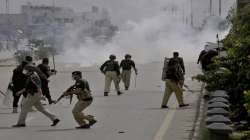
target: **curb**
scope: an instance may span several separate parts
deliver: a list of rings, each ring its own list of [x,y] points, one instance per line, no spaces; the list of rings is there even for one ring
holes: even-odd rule
[[[200,134],[200,130],[202,123],[203,119],[203,115],[205,111],[205,101],[203,97],[205,95],[206,89],[205,91],[204,86],[205,88],[204,83],[202,83],[200,94],[199,98],[197,102],[198,103],[197,106],[196,115],[193,127],[193,133],[191,133],[189,140],[199,140]]]

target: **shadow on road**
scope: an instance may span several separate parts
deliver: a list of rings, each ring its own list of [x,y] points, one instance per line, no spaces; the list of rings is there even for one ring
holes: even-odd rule
[[[71,128],[68,128],[64,129],[51,129],[41,130],[37,130],[37,132],[57,132],[70,131],[83,130],[89,130],[87,129],[79,129]]]

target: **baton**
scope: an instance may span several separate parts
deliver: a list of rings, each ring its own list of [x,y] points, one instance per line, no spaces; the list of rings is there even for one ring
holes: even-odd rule
[[[53,69],[56,70],[55,67],[56,69],[55,65],[55,62],[54,53],[52,56],[53,65]]]
[[[137,78],[137,74],[135,74],[135,87],[136,89]]]
[[[0,93],[4,96],[6,96],[6,94],[0,90]]]

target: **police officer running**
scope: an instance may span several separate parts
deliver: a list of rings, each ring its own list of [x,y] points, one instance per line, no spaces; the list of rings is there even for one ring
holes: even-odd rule
[[[101,72],[105,75],[105,83],[104,96],[108,96],[108,94],[110,91],[111,82],[113,81],[118,95],[124,94],[120,91],[119,83],[120,79],[120,77],[119,79],[120,75],[119,65],[117,61],[115,61],[116,57],[115,55],[110,55],[110,60],[107,60],[100,68]]]
[[[41,79],[42,85],[42,92],[43,94],[47,99],[49,103],[50,104],[55,103],[55,101],[51,99],[50,91],[49,88],[48,84],[49,82],[48,78],[52,75],[56,74],[56,71],[54,70],[50,70],[49,63],[49,59],[47,58],[43,58],[42,63],[37,66],[39,68],[41,72],[45,74],[46,78],[47,79]]]
[[[41,82],[41,81],[38,75],[34,70],[34,67],[30,66],[26,66],[25,68],[24,66],[23,75],[24,73],[27,77],[25,88],[16,93],[19,95],[25,93],[26,93],[26,97],[23,102],[21,109],[21,113],[20,113],[18,121],[16,125],[13,125],[13,127],[25,127],[26,125],[26,123],[25,123],[27,115],[33,105],[38,111],[39,111],[49,118],[53,123],[50,125],[53,126],[57,125],[60,120],[53,114],[49,113],[42,105],[40,101],[42,97]]]
[[[72,72],[72,79],[75,80],[75,84],[68,89],[58,98],[57,102],[59,102],[63,97],[68,96],[75,94],[77,96],[78,100],[78,101],[75,105],[72,111],[74,118],[79,125],[80,126],[75,128],[79,129],[84,129],[88,128],[97,122],[94,118],[94,116],[89,115],[85,115],[82,111],[88,107],[92,102],[93,101],[93,97],[92,97],[88,82],[84,79],[82,79],[82,73],[79,71],[76,71]],[[85,122],[88,121],[88,123]]]
[[[21,96],[22,95],[17,95],[16,93],[21,90],[25,87],[25,82],[23,82],[27,80],[26,75],[23,74],[23,71],[24,67],[29,63],[25,61],[21,61],[23,62],[13,70],[12,81],[12,89],[11,87],[13,94],[13,112],[11,113],[18,113],[18,103]]]
[[[125,57],[126,58],[122,60],[120,64],[120,68],[122,68],[122,72],[121,77],[125,87],[125,90],[128,90],[130,85],[131,70],[132,66],[134,70],[136,75],[138,74],[137,71],[137,69],[136,69],[134,61],[132,60],[131,59],[132,56],[130,54],[126,54]]]

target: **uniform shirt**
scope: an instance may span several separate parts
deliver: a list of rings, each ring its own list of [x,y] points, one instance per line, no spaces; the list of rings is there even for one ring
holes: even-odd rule
[[[120,66],[123,70],[131,70],[132,67],[135,68],[135,64],[133,60],[132,60],[125,59],[121,61]]]
[[[27,77],[29,78],[26,80],[25,91],[30,94],[33,95],[39,91],[40,88],[41,90],[41,81],[37,73],[34,72],[34,73]]]
[[[25,87],[25,82],[23,82],[27,80],[26,74],[25,76],[22,72],[24,67],[24,65],[20,64],[22,65],[20,65],[16,68],[13,70],[12,82],[13,84],[13,92],[15,93],[21,90]]]
[[[206,54],[207,51],[206,50],[202,50],[199,55],[197,63],[198,65],[199,63],[202,59],[203,55]]]
[[[185,73],[185,68],[184,64],[183,59],[182,57],[176,57],[178,58],[173,58],[177,60],[181,68],[183,73]]]
[[[169,79],[173,81],[178,82],[181,80],[183,80],[183,75],[179,64],[175,64],[171,66],[168,66],[167,70],[166,71],[166,79]]]
[[[28,64],[28,66],[31,66],[33,71],[35,71],[37,73],[41,80],[47,80],[47,76],[37,67],[33,66],[35,65]]]
[[[43,64],[39,64],[38,67],[41,71],[42,72],[45,74],[48,79],[50,76],[50,67],[47,65]]]
[[[86,91],[81,93],[83,94],[88,94],[86,92],[90,93],[90,90],[89,85],[87,81],[83,79],[79,79],[81,80],[77,80],[74,85],[73,85],[65,92],[69,92],[72,91],[76,89],[81,89],[82,91]],[[77,95],[78,99],[80,99],[80,96],[82,95]],[[92,98],[91,96],[90,98]]]
[[[105,72],[109,71],[113,71],[117,72],[118,75],[120,75],[119,65],[117,61],[109,60],[105,62],[100,68],[101,71],[105,73]]]

